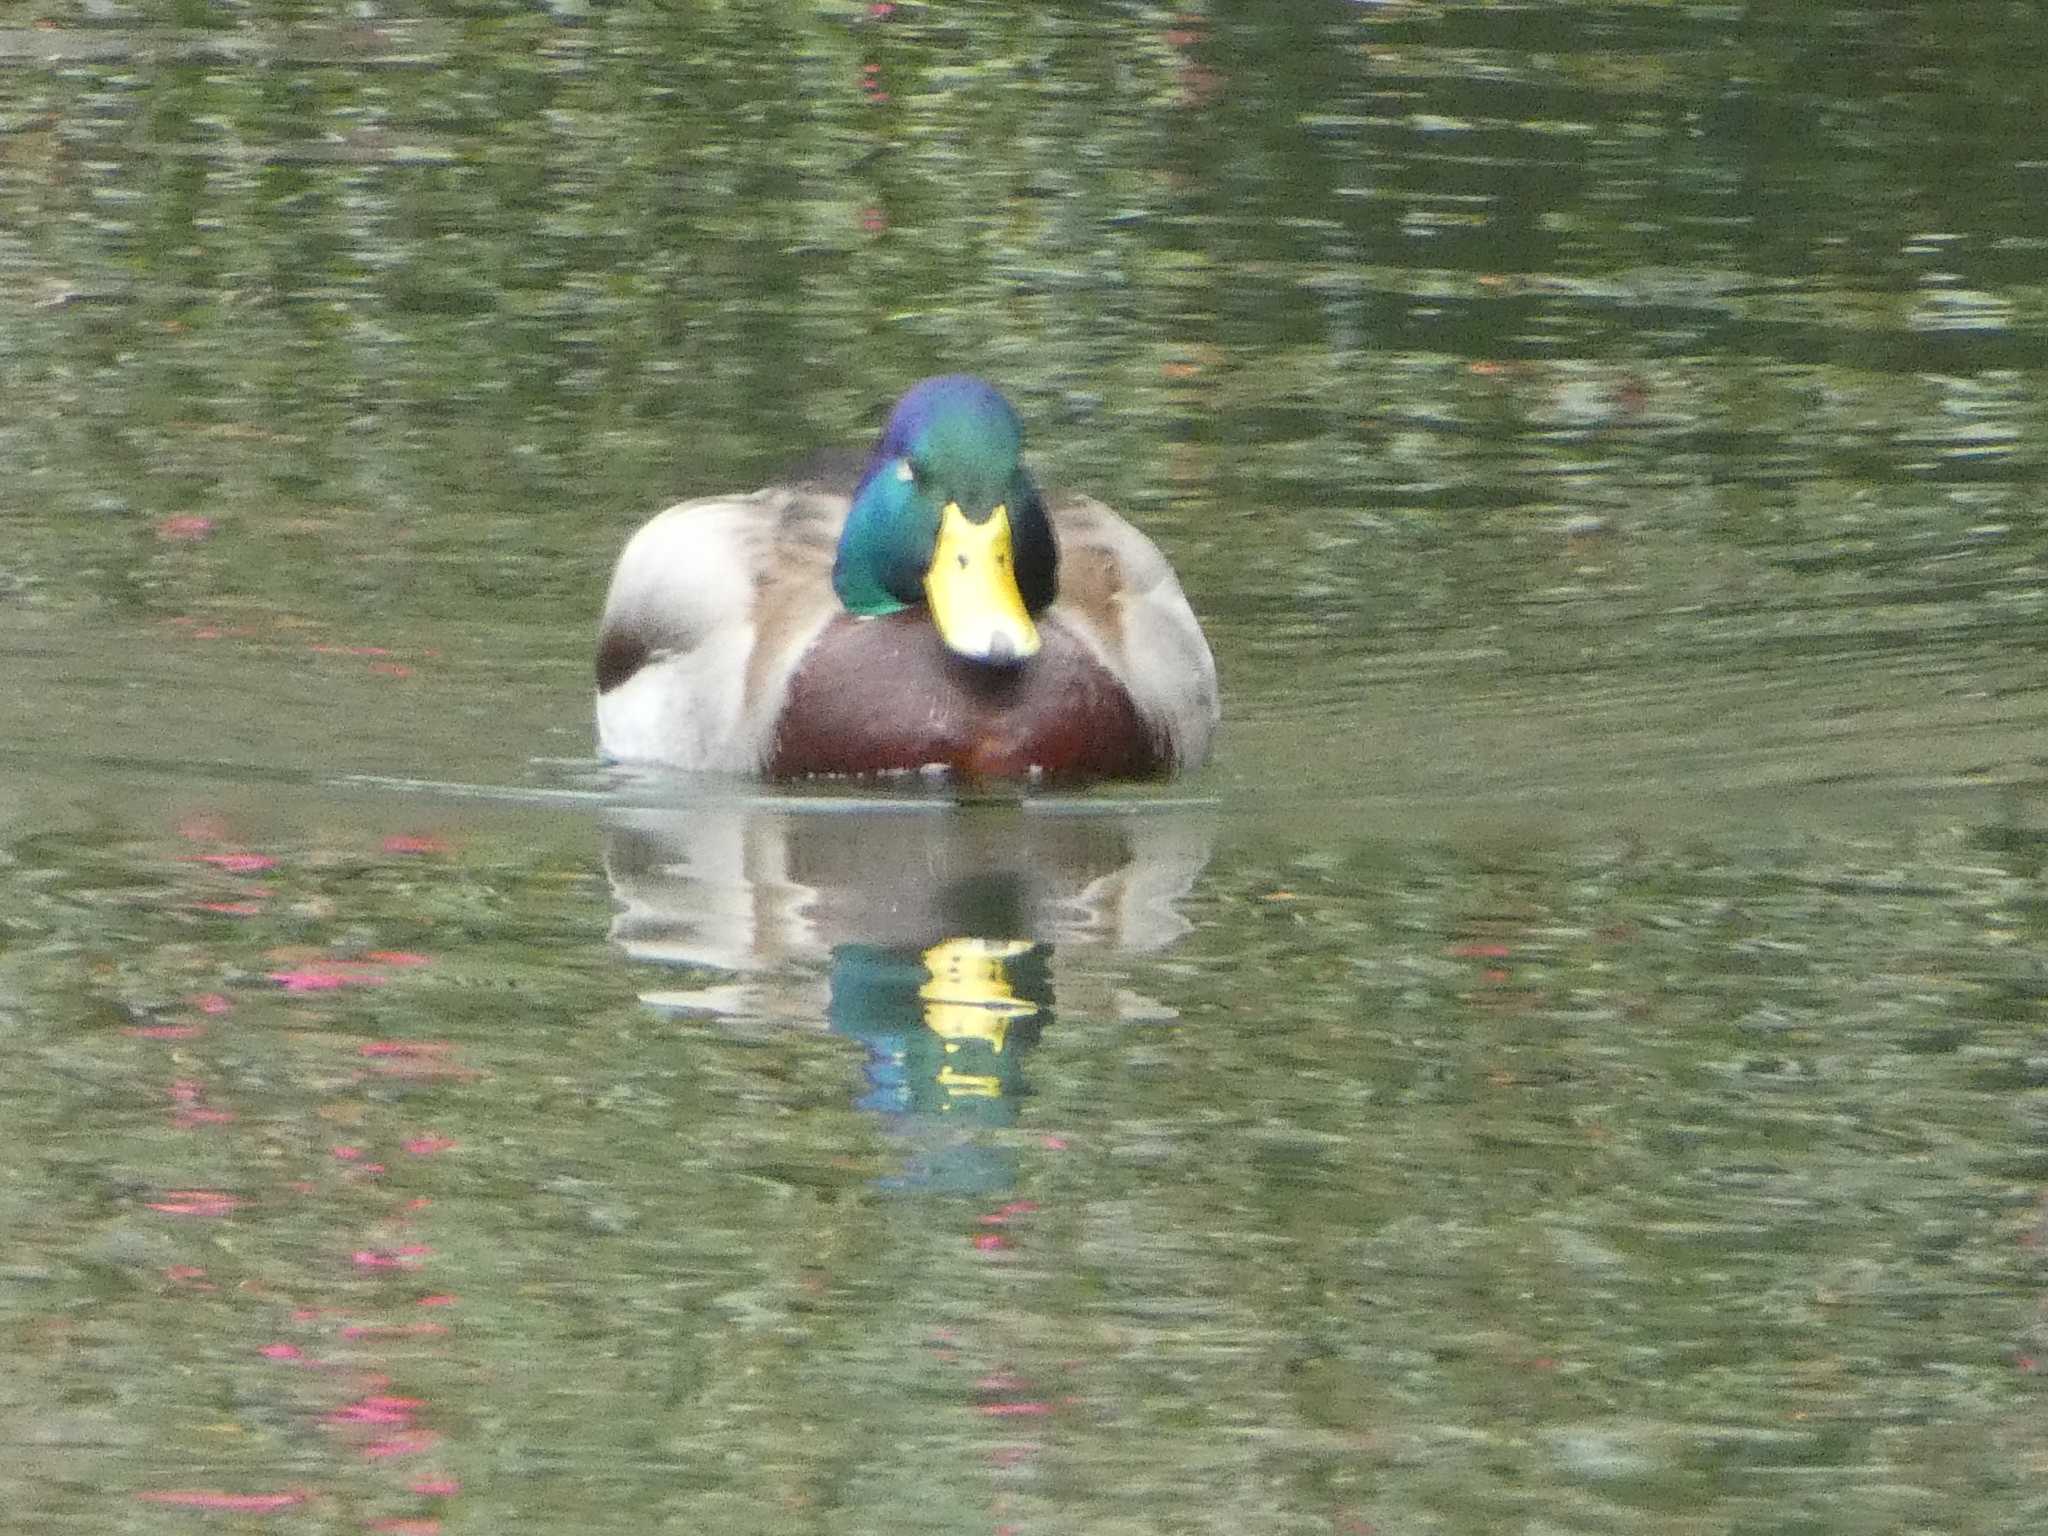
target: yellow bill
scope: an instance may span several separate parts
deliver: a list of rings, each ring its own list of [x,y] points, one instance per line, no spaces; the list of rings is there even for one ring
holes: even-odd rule
[[[933,620],[948,648],[967,658],[1001,664],[1019,662],[1035,654],[1041,645],[1038,633],[1022,598],[1014,572],[1010,523],[1006,507],[997,506],[981,524],[971,522],[956,503],[948,502],[942,510],[934,555],[923,584]]]

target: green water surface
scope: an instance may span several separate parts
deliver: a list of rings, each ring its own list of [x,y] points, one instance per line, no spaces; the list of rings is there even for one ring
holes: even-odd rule
[[[2048,281],[2048,14],[2021,4],[821,4],[57,4],[0,9],[0,1485],[4,1531],[1292,1533],[2011,1533],[2048,1524],[2048,1049]],[[591,758],[589,649],[609,561],[637,521],[683,494],[759,484],[818,443],[858,442],[911,379],[963,367],[1011,392],[1042,476],[1118,503],[1170,552],[1216,648],[1227,717],[1214,764],[1171,788],[988,805],[625,778]]]

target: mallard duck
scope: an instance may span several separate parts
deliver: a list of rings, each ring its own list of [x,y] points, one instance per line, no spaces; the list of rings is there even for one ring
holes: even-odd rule
[[[971,375],[926,378],[898,401],[849,495],[816,480],[682,503],[657,514],[624,545],[605,603],[596,661],[598,737],[608,759],[786,778],[946,771],[966,781],[1160,778],[1201,764],[1220,715],[1212,654],[1171,566],[1151,540],[1103,504],[1085,497],[1044,498],[1021,462],[1021,420],[998,389]]]

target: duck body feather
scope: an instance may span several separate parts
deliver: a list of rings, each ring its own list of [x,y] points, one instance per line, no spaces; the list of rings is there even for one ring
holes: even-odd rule
[[[1047,509],[1059,550],[1057,594],[1039,618],[1042,650],[1019,666],[991,668],[953,654],[919,607],[872,617],[846,613],[833,595],[831,569],[849,505],[847,496],[799,486],[680,503],[653,517],[624,547],[607,596],[599,644],[597,720],[601,751],[613,760],[789,779],[816,775],[861,776],[942,768],[963,778],[1136,779],[1187,771],[1205,760],[1219,713],[1213,657],[1176,576],[1152,540],[1101,503],[1081,496],[1061,499]]]

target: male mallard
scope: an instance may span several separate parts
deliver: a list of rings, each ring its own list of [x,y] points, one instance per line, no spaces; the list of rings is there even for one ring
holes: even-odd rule
[[[682,503],[658,514],[626,543],[607,593],[596,661],[600,750],[610,759],[773,776],[868,775],[942,767],[965,779],[1154,777],[1203,762],[1219,715],[1213,657],[1172,569],[1152,541],[1104,505],[1082,496],[1047,503],[1019,460],[1023,428],[1008,401],[983,379],[954,374],[921,381],[897,403],[850,496],[808,483]]]

